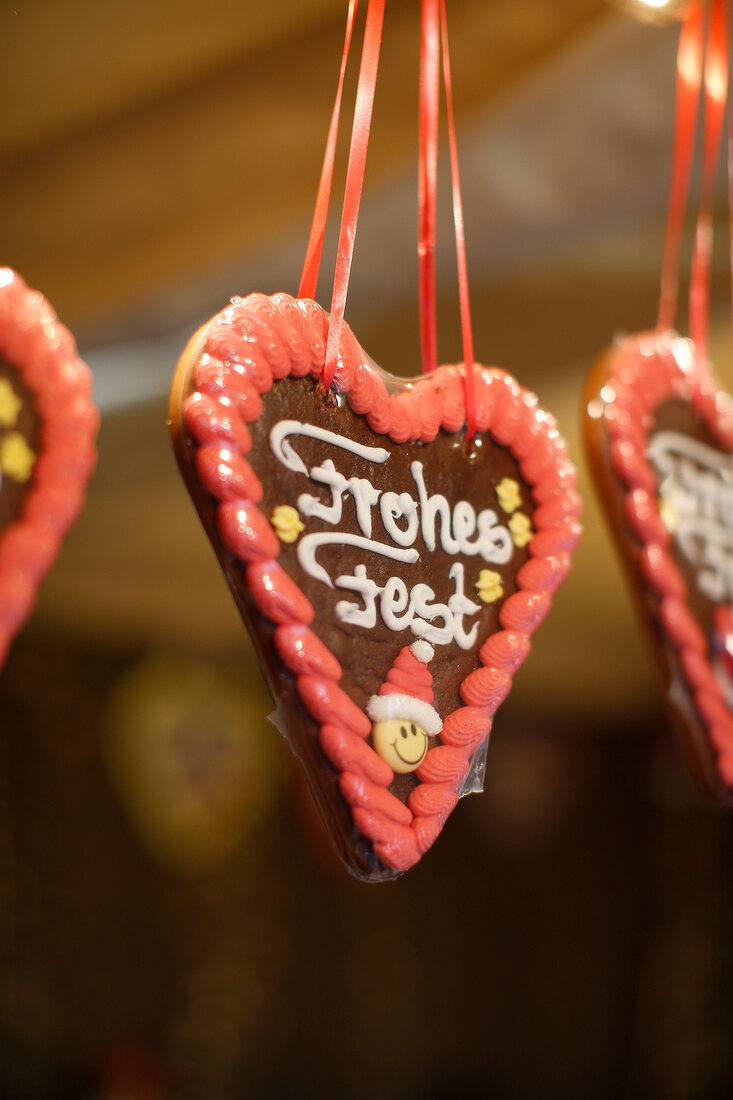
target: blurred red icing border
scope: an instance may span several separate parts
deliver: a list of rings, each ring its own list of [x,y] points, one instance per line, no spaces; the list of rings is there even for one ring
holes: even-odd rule
[[[40,292],[29,288],[18,274],[8,267],[0,268],[0,356],[31,395],[39,423],[39,448],[30,483],[19,517],[0,530],[0,669],[5,662],[11,641],[31,612],[39,585],[58,556],[62,539],[83,508],[85,488],[97,461],[95,442],[100,416],[91,399],[93,383],[90,368],[79,358],[74,337],[58,319],[50,304]]]
[[[733,792],[733,719],[708,658],[709,643],[688,606],[687,585],[669,550],[673,537],[664,522],[658,507],[658,477],[647,454],[650,418],[665,401],[675,398],[688,404],[723,448],[733,452],[733,400],[723,392],[691,342],[670,330],[661,332],[651,331],[621,340],[610,355],[605,384],[601,390],[600,411],[610,441],[610,463],[625,489],[625,519],[641,544],[638,567],[645,583],[660,600],[658,623],[679,655],[681,670],[700,715],[708,730],[720,778],[727,789]]]

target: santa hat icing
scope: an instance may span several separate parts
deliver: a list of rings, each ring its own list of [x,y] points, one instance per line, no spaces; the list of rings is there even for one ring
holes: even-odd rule
[[[406,646],[400,651],[387,675],[386,682],[379,688],[379,694],[371,697],[366,706],[367,713],[374,723],[393,719],[402,719],[416,722],[430,735],[437,735],[442,730],[442,720],[433,706],[432,676],[427,667],[434,654],[433,646],[420,638],[410,646]]]

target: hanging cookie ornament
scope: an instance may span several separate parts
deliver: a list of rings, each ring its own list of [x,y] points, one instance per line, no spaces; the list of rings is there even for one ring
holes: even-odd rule
[[[704,62],[705,12],[703,4],[691,8],[681,31],[678,54],[674,160],[662,271],[659,319],[654,330],[620,340],[601,358],[589,381],[586,408],[586,441],[592,470],[654,647],[675,727],[685,759],[702,789],[718,801],[730,803],[733,785],[733,400],[719,388],[708,363],[709,279],[712,232],[712,203],[728,84],[726,0],[712,0]],[[674,330],[677,301],[678,264],[701,82],[704,89],[704,121],[702,186],[690,281],[690,339],[685,339]]]
[[[420,294],[424,376],[403,381],[374,365],[343,321],[377,71],[385,0],[369,0],[331,307],[328,315],[314,300],[330,188],[342,83],[357,3],[350,4],[343,63],[299,296],[254,294],[234,301],[194,336],[177,367],[171,398],[172,431],[181,470],[256,647],[277,707],[278,721],[302,763],[324,819],[347,868],[365,880],[390,879],[415,864],[433,843],[460,796],[473,788],[495,712],[530,649],[530,637],[549,610],[553,593],[565,576],[580,533],[574,471],[552,417],[508,373],[474,364],[444,7],[435,0],[424,0],[421,67],[420,208]],[[464,363],[438,367],[435,332],[435,204],[441,37],[451,156],[464,352]]]
[[[12,640],[32,609],[38,586],[57,557],[63,537],[83,506],[84,489],[96,462],[95,439],[99,414],[90,399],[92,380],[90,369],[79,358],[74,340],[40,292],[29,289],[21,277],[9,268],[0,268],[0,669],[4,663]]]

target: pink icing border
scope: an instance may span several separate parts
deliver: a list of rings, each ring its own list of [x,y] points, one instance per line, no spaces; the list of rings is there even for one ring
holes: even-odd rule
[[[320,726],[321,749],[340,774],[339,785],[356,825],[385,864],[400,872],[415,864],[432,844],[456,803],[473,755],[489,736],[493,715],[509,691],[513,675],[529,653],[531,635],[548,612],[552,594],[566,576],[581,530],[575,472],[553,418],[538,407],[537,399],[501,369],[476,368],[477,432],[488,432],[518,459],[522,475],[533,488],[535,535],[529,545],[530,558],[517,574],[518,591],[506,600],[499,614],[501,630],[487,639],[478,653],[482,665],[465,677],[460,690],[464,705],[445,717],[440,744],[431,749],[417,773],[421,781],[404,804],[388,791],[393,772],[366,741],[372,729],[369,719],[340,688],[341,665],[309,628],[315,612],[306,597],[278,564],[279,541],[257,504],[263,495],[259,481],[244,457],[252,445],[246,424],[261,415],[261,395],[286,376],[320,375],[324,363],[328,317],[315,301],[257,294],[235,300],[211,322],[194,377],[195,390],[184,402],[183,415],[189,433],[198,444],[196,463],[200,482],[216,500],[221,538],[244,565],[246,582],[259,611],[276,624],[274,639],[280,659],[294,676],[301,700]],[[364,415],[372,428],[397,442],[434,440],[441,427],[454,433],[465,425],[463,366],[447,366],[389,393],[380,371],[371,365],[350,330],[345,326],[335,384],[356,412]]]
[[[708,728],[719,776],[728,788],[733,788],[733,721],[707,657],[709,644],[687,605],[687,585],[668,551],[672,536],[661,519],[657,505],[658,477],[646,456],[653,411],[668,399],[677,398],[689,403],[724,449],[733,451],[733,401],[718,386],[706,365],[696,358],[694,345],[674,332],[649,332],[621,341],[610,358],[607,377],[601,391],[602,417],[610,438],[610,456],[613,469],[626,487],[625,510],[629,525],[642,544],[637,563],[644,582],[660,598],[659,625],[678,650],[683,673],[701,717]]]
[[[28,288],[23,279],[9,268],[0,268],[0,354],[9,366],[16,368],[21,381],[32,395],[40,421],[40,445],[30,485],[20,516],[0,533],[0,669],[4,663],[12,640],[31,611],[38,587],[58,555],[61,540],[83,507],[85,487],[96,463],[95,440],[100,414],[91,401],[92,375],[87,365],[78,357],[74,337],[57,318],[55,312],[40,292]]]

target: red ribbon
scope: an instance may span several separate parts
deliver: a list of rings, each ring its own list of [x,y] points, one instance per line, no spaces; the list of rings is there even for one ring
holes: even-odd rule
[[[427,373],[437,368],[435,258],[438,121],[438,103],[441,47],[444,85],[445,89],[452,184],[452,192],[465,372],[465,387],[467,439],[474,438],[476,424],[473,346],[467,272],[464,226],[456,141],[445,0],[422,0],[419,172],[419,235],[418,240],[420,321],[423,371]]]
[[[344,47],[342,56],[338,86],[331,118],[313,218],[298,294],[298,298],[315,298],[330,198],[343,88],[354,25],[359,0],[350,0],[347,18]]]
[[[445,5],[445,0],[440,0],[440,9],[444,83],[445,87],[451,168],[454,221],[456,244],[461,320],[465,373],[466,437],[469,441],[474,437],[476,429],[474,358],[467,271],[464,227],[455,128]]]
[[[726,0],[713,0],[711,10],[704,70],[704,132],[701,194],[694,245],[690,285],[690,334],[703,360],[707,359],[709,320],[709,292],[712,245],[712,211],[716,173],[720,150],[727,97],[728,75],[728,36]]]
[[[690,334],[701,358],[706,360],[708,353],[710,298],[710,269],[712,253],[712,216],[715,184],[728,91],[728,33],[726,0],[712,0],[707,36],[704,29],[704,7],[699,3],[692,6],[681,31],[678,51],[674,149],[671,187],[662,268],[658,329],[673,328],[677,308],[679,255],[694,144],[701,85],[704,89],[702,170],[701,187],[690,276],[689,313]],[[733,166],[729,155],[729,191],[733,191]],[[731,231],[731,267],[733,271],[733,225]],[[703,65],[703,43],[706,47]]]
[[[731,280],[730,284],[731,294],[731,317],[733,321],[733,110],[728,110],[727,162],[728,190],[729,220],[729,263],[731,274]]]
[[[366,21],[354,116],[335,271],[325,363],[321,378],[323,388],[329,388],[333,380],[337,364],[354,247],[374,98],[381,40],[385,0],[369,0]]]
[[[420,326],[423,373],[429,373],[437,368],[437,338],[435,270],[437,163],[439,116],[440,48],[439,0],[422,0],[419,114],[418,203],[418,259]]]
[[[677,309],[680,245],[688,194],[702,76],[702,63],[704,28],[704,12],[702,4],[693,4],[680,32],[677,60],[676,105],[674,128],[674,145],[671,186],[661,272],[660,300],[657,326],[661,331],[674,327]]]
[[[437,368],[437,350],[435,268],[435,244],[439,94],[441,49],[446,99],[461,318],[464,351],[467,435],[470,440],[476,432],[473,347],[468,289],[464,227],[455,131],[445,0],[422,0],[422,22],[420,79],[419,206],[418,242],[422,361],[424,373]],[[325,389],[332,384],[337,365],[357,227],[378,68],[385,0],[369,0],[356,98],[332,296],[327,347],[321,382]],[[358,0],[350,1],[337,93],[331,119],[314,214],[298,297],[313,297],[316,290],[329,204],[343,88]]]

